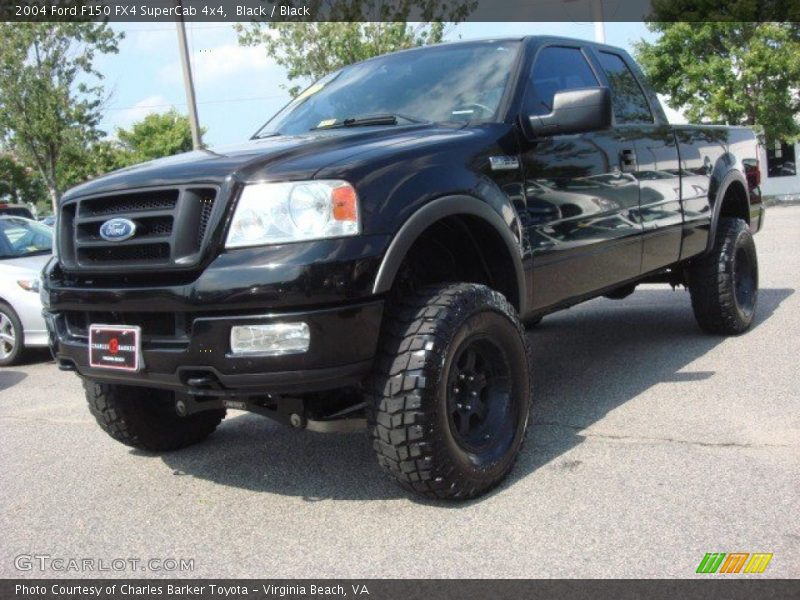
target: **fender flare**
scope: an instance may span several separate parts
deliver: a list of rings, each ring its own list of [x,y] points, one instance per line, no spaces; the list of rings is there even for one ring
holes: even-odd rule
[[[521,317],[526,314],[527,299],[524,267],[523,269],[521,246],[511,227],[496,210],[487,203],[472,196],[462,195],[443,196],[430,202],[419,209],[403,224],[394,236],[381,262],[373,287],[373,294],[387,293],[391,288],[398,271],[409,250],[422,233],[435,222],[449,216],[465,215],[479,217],[488,223],[500,235],[513,261],[516,278],[517,298],[509,298],[510,303],[518,305]]]
[[[748,215],[750,202],[747,192],[748,188],[748,184],[744,175],[738,170],[732,168],[725,173],[716,191],[714,202],[712,206],[712,215],[706,252],[710,252],[714,246],[723,200],[732,183],[739,182],[745,191],[748,207]]]

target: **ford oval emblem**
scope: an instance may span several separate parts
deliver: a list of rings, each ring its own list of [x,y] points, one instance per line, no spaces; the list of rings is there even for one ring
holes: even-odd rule
[[[99,230],[99,234],[104,240],[112,242],[119,242],[124,241],[133,237],[136,231],[136,224],[131,220],[123,218],[114,218],[103,223]]]

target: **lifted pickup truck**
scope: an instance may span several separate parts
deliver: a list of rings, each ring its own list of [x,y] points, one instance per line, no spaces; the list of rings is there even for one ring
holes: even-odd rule
[[[763,225],[755,136],[748,128],[669,125],[656,97],[627,53],[613,47],[569,39],[535,37],[458,43],[399,52],[345,67],[307,88],[240,148],[197,151],[115,172],[68,191],[59,205],[56,257],[45,270],[42,291],[53,351],[60,368],[82,376],[89,405],[100,426],[119,442],[153,451],[173,450],[202,440],[216,428],[229,408],[254,411],[302,429],[337,430],[368,424],[380,466],[406,489],[436,498],[471,498],[488,491],[509,473],[524,439],[535,393],[526,328],[551,312],[600,295],[622,299],[643,281],[688,286],[699,327],[712,334],[740,334],[753,323],[759,276],[753,234]]]

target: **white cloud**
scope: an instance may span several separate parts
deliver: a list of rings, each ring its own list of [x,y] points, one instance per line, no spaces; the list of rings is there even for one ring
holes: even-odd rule
[[[127,37],[130,38],[133,48],[138,52],[153,53],[160,52],[177,47],[176,32],[166,29],[142,30],[134,30],[126,33]]]
[[[177,27],[173,23],[165,22],[163,23],[129,23],[117,28],[125,33],[124,43],[137,53],[166,55],[171,57],[177,55],[178,45]],[[234,35],[231,23],[199,24],[190,22],[185,25],[190,48],[206,47],[225,42]]]
[[[174,105],[161,95],[152,95],[144,98],[131,107],[111,112],[108,116],[108,121],[114,130],[117,128],[125,128],[129,126],[133,123],[142,119],[149,114],[164,112],[170,109]]]
[[[211,83],[222,84],[227,77],[244,72],[251,74],[265,71],[275,66],[274,62],[268,59],[263,47],[242,47],[235,43],[229,43],[213,47],[197,49],[191,55],[192,70],[196,85]],[[180,63],[176,61],[164,66],[159,73],[159,78],[162,82],[169,83],[180,81],[182,76]]]

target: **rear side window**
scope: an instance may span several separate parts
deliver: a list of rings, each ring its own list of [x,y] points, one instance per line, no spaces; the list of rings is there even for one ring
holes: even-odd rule
[[[591,87],[599,87],[599,83],[586,59],[580,49],[576,48],[556,46],[551,46],[543,49],[538,53],[532,72],[525,100],[526,115],[545,115],[551,112],[555,93],[559,91]]]
[[[618,123],[653,123],[653,118],[647,100],[641,88],[630,70],[623,60],[619,55],[606,52],[598,52],[600,64],[608,79],[612,94],[612,104],[615,118]]]

